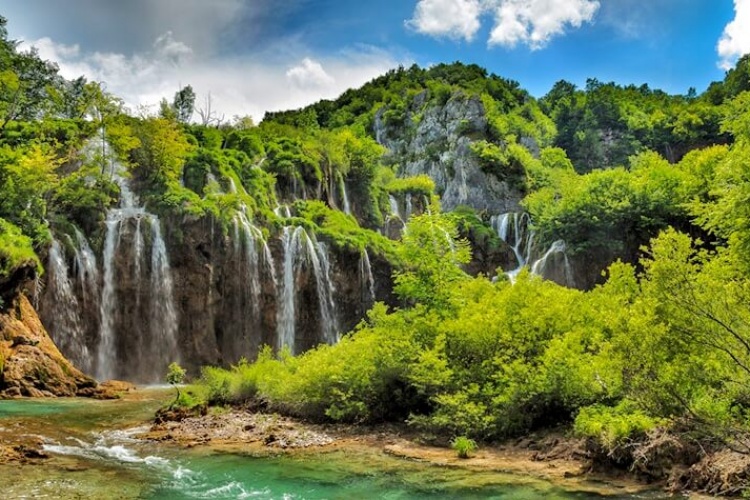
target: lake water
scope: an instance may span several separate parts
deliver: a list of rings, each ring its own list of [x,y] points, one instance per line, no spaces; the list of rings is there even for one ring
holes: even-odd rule
[[[222,499],[433,499],[589,499],[603,497],[589,493],[568,491],[541,480],[493,472],[474,472],[461,468],[441,467],[385,455],[377,450],[353,450],[316,453],[251,455],[240,452],[219,452],[207,447],[187,449],[139,440],[135,436],[147,429],[147,422],[166,395],[163,389],[143,392],[135,399],[100,401],[76,399],[0,401],[0,441],[14,435],[26,434],[40,438],[51,458],[38,465],[0,465],[0,498],[182,499],[191,498]],[[621,495],[607,498],[635,498]]]

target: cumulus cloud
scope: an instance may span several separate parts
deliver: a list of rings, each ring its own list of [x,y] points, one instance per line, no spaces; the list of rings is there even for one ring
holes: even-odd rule
[[[414,17],[406,22],[407,26],[421,33],[439,37],[444,36],[449,38],[471,40],[480,27],[479,18],[483,9],[479,0],[420,0],[415,8]]]
[[[90,80],[103,82],[107,91],[122,98],[134,112],[143,107],[153,110],[162,98],[172,99],[175,92],[184,85],[190,84],[198,95],[197,106],[200,107],[206,95],[211,94],[212,110],[227,117],[250,115],[258,122],[266,111],[298,108],[324,98],[334,98],[347,89],[358,86],[400,64],[407,65],[411,62],[397,59],[387,52],[368,46],[354,47],[327,57],[311,57],[287,41],[276,52],[284,55],[283,60],[257,56],[240,56],[221,58],[202,57],[187,44],[177,39],[170,32],[158,37],[147,50],[127,55],[116,52],[89,52],[76,45],[64,45],[47,38],[23,43],[23,48],[36,47],[42,57],[57,63],[63,76],[70,79],[83,75]]]
[[[300,64],[289,69],[286,73],[288,80],[293,84],[299,88],[323,88],[335,84],[335,79],[326,72],[320,63],[311,59],[306,57]]]
[[[561,35],[569,28],[579,28],[584,23],[591,22],[600,5],[599,0],[419,0],[416,6],[413,18],[406,23],[418,32],[433,36],[441,36],[471,40],[478,30],[483,16],[488,15],[494,17],[494,24],[487,44],[513,47],[519,44],[528,45],[533,51],[542,48],[554,37]]]
[[[739,57],[750,52],[750,0],[734,0],[735,18],[726,26],[717,46],[718,55],[720,56],[719,66],[725,70],[731,69],[734,65]]]

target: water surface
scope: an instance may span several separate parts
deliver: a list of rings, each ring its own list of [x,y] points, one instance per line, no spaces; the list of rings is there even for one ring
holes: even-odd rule
[[[136,436],[147,428],[148,419],[168,394],[163,389],[143,392],[135,399],[104,401],[76,399],[0,401],[0,440],[21,433],[41,437],[51,458],[40,465],[0,465],[0,490],[3,498],[181,499],[192,498],[228,499],[481,499],[590,499],[603,497],[594,494],[567,490],[544,481],[523,476],[436,466],[389,456],[373,449],[338,450],[324,453],[278,454],[260,455],[222,452],[205,447],[188,449],[140,440]],[[610,498],[635,498],[624,496],[611,496]]]

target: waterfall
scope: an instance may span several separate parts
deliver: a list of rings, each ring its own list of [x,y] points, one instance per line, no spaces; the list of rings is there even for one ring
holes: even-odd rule
[[[524,266],[530,261],[532,252],[534,233],[528,229],[529,217],[527,213],[506,213],[496,216],[492,216],[490,221],[491,225],[501,239],[509,245],[513,251],[518,266],[506,273],[512,282]]]
[[[343,202],[343,206],[344,212],[348,215],[352,214],[351,208],[346,189],[346,186],[343,175],[339,175],[339,189],[340,189]]]
[[[282,284],[277,309],[278,346],[279,350],[286,346],[294,352],[295,330],[295,264],[297,257],[300,235],[305,230],[301,227],[292,228],[288,226],[283,228],[282,237],[282,243],[284,251],[284,257],[282,273]]]
[[[100,307],[100,332],[97,356],[97,378],[102,381],[113,377],[116,360],[114,322],[114,314],[116,303],[114,259],[117,239],[120,224],[120,220],[107,220],[105,242],[103,253],[103,283]]]
[[[53,238],[49,251],[49,257],[48,268],[49,272],[48,285],[50,289],[51,298],[56,308],[55,320],[50,332],[55,343],[64,354],[77,366],[85,370],[90,367],[91,359],[85,340],[85,334],[80,315],[79,303],[74,292],[74,288],[69,276],[69,270],[63,249],[57,240]]]
[[[325,341],[330,344],[336,343],[339,339],[338,327],[335,308],[333,283],[330,277],[330,263],[327,248],[322,242],[315,242],[311,238],[306,237],[308,248],[308,258],[311,260],[316,281],[318,299],[321,318],[321,332]]]
[[[290,205],[283,204],[279,204],[274,210],[275,215],[280,218],[291,218],[292,216],[291,210],[289,206]]]
[[[369,309],[375,301],[375,284],[368,252],[366,248],[364,248],[360,255],[359,268],[360,280],[362,292],[361,293],[361,300],[365,310]]]
[[[327,248],[323,243],[317,242],[307,234],[303,227],[287,227],[283,228],[281,240],[284,250],[284,259],[282,269],[282,282],[278,300],[277,317],[277,326],[278,348],[289,347],[293,353],[295,349],[297,307],[296,300],[296,285],[304,270],[312,271],[315,282],[321,323],[320,329],[323,340],[329,343],[335,343],[338,339],[338,327],[335,308],[333,283],[330,277],[330,265]]]
[[[150,283],[151,339],[149,349],[154,349],[153,355],[157,364],[156,366],[150,365],[157,370],[152,372],[152,380],[160,380],[170,362],[179,360],[177,353],[177,334],[178,320],[173,298],[173,284],[166,246],[161,231],[160,222],[157,217],[151,215],[150,219],[152,232],[151,277]]]
[[[413,210],[412,203],[412,197],[411,193],[407,193],[405,196],[405,206],[406,206],[404,222],[410,218],[412,214]]]
[[[101,380],[119,377],[124,377],[146,382],[160,381],[169,362],[178,360],[177,332],[178,321],[174,298],[173,284],[166,245],[161,230],[161,222],[157,216],[147,212],[131,189],[128,181],[124,176],[124,167],[108,152],[113,163],[113,179],[120,188],[120,206],[108,210],[105,223],[106,231],[102,260],[103,274],[101,299],[99,304],[100,322],[96,369],[97,378]],[[150,230],[148,241],[144,237],[144,221]],[[127,301],[134,296],[135,308]]]
[[[390,212],[392,216],[395,216],[403,220],[403,218],[400,212],[398,201],[396,199],[393,195],[389,195]]]
[[[566,246],[564,240],[556,240],[550,247],[541,258],[535,261],[531,268],[531,273],[544,277],[551,277],[555,281],[566,286],[575,286],[572,269],[566,253]],[[561,259],[562,262],[552,260],[556,258]]]
[[[77,277],[81,290],[81,295],[84,306],[98,299],[99,273],[96,257],[82,232],[77,228],[75,228],[75,234],[76,238],[75,245],[75,265],[77,273]]]
[[[572,270],[567,256],[565,243],[561,240],[555,241],[543,255],[535,260],[534,245],[535,232],[529,229],[530,219],[528,213],[506,213],[490,217],[490,223],[500,239],[507,243],[513,250],[518,266],[506,273],[512,283],[523,267],[529,265],[531,273],[557,282],[566,286],[574,286]],[[560,262],[552,259],[559,256]]]

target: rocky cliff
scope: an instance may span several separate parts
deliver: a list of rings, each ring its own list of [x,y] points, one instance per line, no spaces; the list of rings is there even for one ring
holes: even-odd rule
[[[389,119],[388,107],[383,107],[376,113],[373,128],[376,140],[388,149],[387,160],[399,166],[399,175],[406,176],[425,174],[434,180],[443,210],[450,211],[461,205],[466,205],[476,210],[494,214],[519,211],[523,194],[516,188],[484,171],[470,146],[474,141],[486,139],[488,135],[488,123],[482,99],[456,91],[444,104],[429,101],[429,91],[422,91],[412,101],[401,119]]]
[[[105,248],[92,250],[94,280],[82,273],[84,252],[77,241],[61,248],[63,256],[48,259],[49,278],[40,301],[40,315],[63,351],[85,371],[101,379],[115,378],[152,383],[161,381],[169,361],[179,361],[195,375],[203,365],[229,365],[243,358],[253,360],[264,344],[277,349],[287,344],[294,352],[302,352],[324,342],[330,343],[353,328],[377,299],[393,304],[391,264],[381,256],[340,248],[313,233],[291,226],[265,237],[261,230],[239,216],[228,230],[211,217],[201,218],[175,216],[162,220],[134,219],[120,220],[110,256]],[[161,224],[168,263],[169,294],[158,293],[158,282],[168,275],[155,273],[155,236],[148,224]],[[173,311],[175,325],[171,334],[153,326],[165,311]],[[113,336],[109,353],[104,346],[106,334]],[[166,347],[169,335],[174,335],[174,346]]]

